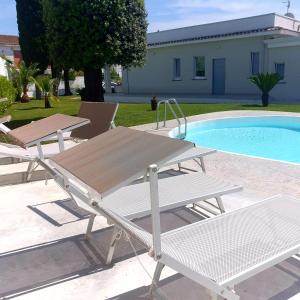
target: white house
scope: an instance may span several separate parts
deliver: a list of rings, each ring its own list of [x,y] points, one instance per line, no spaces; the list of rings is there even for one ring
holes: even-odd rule
[[[21,53],[19,44],[19,40],[17,36],[7,35],[0,35],[0,55],[3,55],[10,60],[15,63],[18,63],[21,59]],[[8,76],[5,61],[4,59],[0,58],[0,75],[4,76]]]
[[[257,88],[249,82],[249,76],[264,72],[277,72],[282,76],[282,81],[273,91],[271,95],[274,100],[300,100],[300,22],[292,18],[271,13],[269,14],[227,21],[176,29],[156,32],[148,34],[148,50],[145,67],[123,70],[123,89],[126,94],[160,94],[208,95],[212,94],[219,95],[259,95]]]

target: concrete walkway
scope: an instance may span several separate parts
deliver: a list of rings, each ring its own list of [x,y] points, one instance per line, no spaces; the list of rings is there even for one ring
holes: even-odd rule
[[[0,299],[75,300],[96,299],[125,300],[146,299],[151,280],[135,256],[133,251],[127,242],[123,241],[118,245],[113,267],[106,267],[103,263],[112,230],[102,217],[97,217],[94,230],[97,246],[84,239],[84,232],[87,222],[87,212],[75,206],[65,193],[51,179],[46,186],[44,181],[0,187],[0,213],[1,217],[0,228]],[[207,173],[244,186],[244,191],[224,197],[225,209],[231,210],[279,193],[286,193],[300,197],[300,166],[231,154],[218,153],[206,158]],[[242,300],[275,300],[300,299],[300,260],[292,258],[244,282],[236,288]],[[167,268],[163,273],[161,291],[169,300],[207,299],[203,288]],[[200,216],[186,208],[162,214],[162,228],[168,230],[201,220]],[[275,114],[266,112],[235,112],[216,113],[191,117],[189,121],[232,116],[267,114]],[[145,269],[152,275],[155,263],[139,245],[135,244],[136,250]],[[149,217],[137,221],[143,228],[150,229],[151,221]],[[168,123],[169,128],[154,132],[165,135],[177,124],[173,120]],[[137,128],[153,132],[154,124],[148,124]],[[164,171],[165,176],[176,175],[176,171]],[[187,167],[195,167],[194,163],[187,163]]]
[[[199,103],[206,104],[231,104],[254,105],[261,105],[261,98],[260,94],[252,95],[243,95],[245,94],[237,95],[215,95],[207,94],[209,95],[197,94],[190,94],[186,95],[178,94],[163,94],[159,95],[149,94],[130,94],[114,93],[112,94],[105,94],[105,101],[111,102],[126,103],[149,103],[153,96],[157,96],[158,100],[175,98],[179,103],[186,103],[195,104]],[[285,101],[276,100],[270,97],[270,104],[299,104],[299,101]]]
[[[182,94],[174,94],[170,95],[166,94],[162,94],[160,95],[155,95],[159,100],[166,99],[175,98],[180,103],[209,103],[230,104],[234,103],[249,104],[261,104],[260,96],[258,95],[210,95],[188,94],[190,95]],[[154,95],[152,94],[130,94],[115,93],[111,94],[105,94],[105,101],[113,102],[126,103],[150,103],[150,101]]]

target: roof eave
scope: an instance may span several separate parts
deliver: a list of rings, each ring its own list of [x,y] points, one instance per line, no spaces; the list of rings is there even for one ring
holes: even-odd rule
[[[176,46],[180,45],[184,45],[202,43],[212,42],[219,41],[237,39],[256,37],[263,36],[272,36],[276,35],[287,36],[300,36],[300,32],[297,32],[285,29],[280,28],[270,31],[265,31],[252,33],[232,35],[220,37],[205,38],[201,39],[201,38],[193,40],[164,42],[160,44],[159,43],[155,44],[148,44],[148,49],[160,48]]]

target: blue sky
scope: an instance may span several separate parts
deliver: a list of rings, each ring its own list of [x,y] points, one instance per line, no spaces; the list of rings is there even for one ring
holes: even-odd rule
[[[145,0],[148,13],[149,31],[154,31],[212,22],[261,14],[273,12],[285,14],[285,4],[281,3],[285,0]],[[0,0],[0,34],[18,34],[16,19],[15,4],[15,0]],[[291,10],[300,20],[300,0],[292,0],[292,6]]]

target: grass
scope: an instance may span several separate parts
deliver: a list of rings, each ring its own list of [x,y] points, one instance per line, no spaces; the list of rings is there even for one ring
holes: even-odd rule
[[[55,113],[61,113],[71,115],[76,115],[78,112],[80,104],[80,99],[76,96],[71,96],[67,97],[61,97],[59,102],[52,103],[53,108],[49,109],[44,109],[44,102],[40,100],[33,100],[28,103],[15,103],[5,112],[5,116],[9,114],[13,117],[8,127],[15,128],[39,119],[46,117]],[[275,104],[268,107],[263,107],[259,105],[227,104],[181,104],[182,109],[187,116],[209,113],[211,112],[237,110],[262,110],[277,111],[300,112],[300,105],[279,105]],[[150,110],[150,104],[121,104],[116,119],[116,124],[128,127],[143,124],[155,122],[156,118],[156,113]],[[168,119],[173,119],[172,115],[168,113]]]

